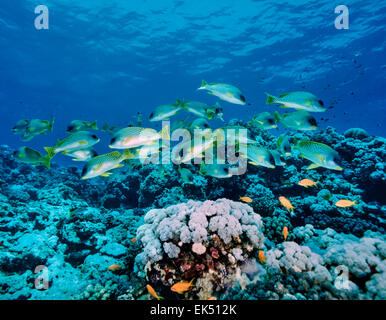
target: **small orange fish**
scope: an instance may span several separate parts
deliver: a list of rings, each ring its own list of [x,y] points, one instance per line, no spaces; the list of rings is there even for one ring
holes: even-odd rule
[[[158,300],[159,300],[163,297],[158,296],[154,289],[149,285],[146,285],[146,287],[150,295],[151,295]]]
[[[132,238],[131,241],[131,243],[135,243],[136,242],[136,238]]]
[[[286,198],[284,196],[280,196],[279,199],[280,203],[286,208],[288,212],[292,211],[293,213],[294,207],[290,201]]]
[[[344,200],[340,200],[335,203],[335,206],[344,208],[353,206],[357,205],[356,201]]]
[[[286,241],[287,238],[289,233],[288,230],[287,226],[284,226],[282,233],[284,237],[284,241]]]
[[[245,197],[240,197],[240,200],[247,203],[252,203],[253,201],[250,197],[244,196]]]
[[[318,182],[315,182],[309,179],[302,179],[302,180],[298,182],[298,185],[302,186],[306,188],[314,186],[316,186]]]
[[[258,257],[261,263],[265,263],[266,261],[266,257],[264,251],[265,250],[259,250]]]
[[[182,294],[190,289],[193,285],[192,283],[194,279],[193,279],[189,282],[179,282],[175,284],[171,287],[171,291],[176,292],[180,294]]]
[[[121,270],[122,268],[122,266],[121,265],[113,264],[114,265],[110,265],[108,268],[109,271],[114,271]]]

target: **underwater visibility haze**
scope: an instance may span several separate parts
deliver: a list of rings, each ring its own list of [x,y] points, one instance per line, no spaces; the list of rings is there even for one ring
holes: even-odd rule
[[[0,11],[0,299],[121,300],[177,299],[224,300],[364,300],[386,299],[386,237],[385,232],[386,196],[386,91],[385,31],[386,1],[345,1],[344,5],[327,1],[226,0],[222,1],[132,0],[126,1],[2,0]]]

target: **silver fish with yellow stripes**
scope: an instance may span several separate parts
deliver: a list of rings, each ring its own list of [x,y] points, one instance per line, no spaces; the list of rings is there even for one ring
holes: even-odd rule
[[[50,159],[47,155],[42,157],[42,155],[37,151],[33,149],[23,146],[16,150],[13,154],[14,159],[18,162],[29,164],[37,165],[41,164],[47,167],[48,168],[50,168]]]
[[[277,124],[275,119],[273,115],[271,113],[267,112],[262,112],[262,113],[255,115],[248,124],[255,127],[265,130],[267,130],[277,128]]]
[[[273,114],[278,123],[279,122],[285,127],[291,128],[291,129],[303,131],[316,130],[317,128],[317,123],[315,118],[308,112],[304,110],[300,110],[295,112],[283,114],[281,116],[277,111]]]
[[[48,154],[52,158],[56,154],[61,152],[65,154],[79,150],[84,149],[90,148],[101,140],[94,134],[90,132],[86,131],[79,131],[60,141],[58,141],[55,147],[44,147]]]
[[[276,97],[267,93],[266,94],[268,97],[266,102],[267,104],[276,103],[281,104],[281,108],[292,108],[298,110],[305,110],[311,112],[324,112],[325,110],[323,101],[311,93],[307,92],[302,92],[298,91],[300,92],[295,92],[280,94],[279,97]]]
[[[127,127],[119,130],[114,133],[111,140],[109,147],[115,149],[124,149],[135,148],[144,145],[150,145],[156,143],[161,139],[166,140],[170,140],[169,126],[163,126],[162,130],[158,132],[155,130],[150,128],[134,127]]]
[[[65,155],[74,158],[71,160],[76,161],[87,161],[92,158],[97,156],[98,155],[96,151],[92,148],[87,148],[89,149],[84,149],[66,152]]]
[[[228,164],[222,164],[216,163],[210,164],[206,164],[202,162],[199,172],[204,175],[210,176],[216,178],[223,179],[232,177],[232,172],[231,174],[230,167],[232,167]]]
[[[303,141],[295,142],[293,149],[299,151],[299,156],[308,159],[313,163],[306,169],[308,170],[320,167],[328,168],[329,169],[340,171],[344,169],[336,163],[336,160],[339,156],[338,152],[333,149],[329,146],[318,142],[306,140],[301,140]]]
[[[284,135],[282,135],[277,138],[277,148],[278,150],[282,155],[289,156],[291,155],[291,146],[288,137]]]
[[[12,129],[13,133],[16,134],[20,134],[24,133],[27,129],[29,124],[29,120],[25,119],[22,119],[18,121]]]
[[[200,90],[207,90],[209,94],[215,95],[216,96],[222,100],[235,104],[244,105],[246,104],[246,100],[244,96],[240,90],[236,87],[232,85],[228,84],[220,83],[207,83],[207,82],[203,80],[201,85],[202,86],[197,89]]]
[[[46,120],[34,119],[30,120],[28,126],[26,130],[26,133],[30,135],[37,135],[44,134],[48,131],[52,132],[54,122],[54,118],[50,118],[52,119],[50,121]]]
[[[113,174],[109,171],[113,169],[123,167],[124,165],[120,163],[125,160],[129,159],[133,157],[129,150],[124,150],[122,154],[117,151],[112,152],[108,154],[101,155],[93,158],[88,161],[83,168],[81,176],[81,179],[88,179],[93,178],[98,176],[107,177]]]
[[[76,120],[72,120],[68,126],[66,132],[69,133],[74,133],[80,131],[86,131],[90,129],[97,130],[98,130],[97,123],[97,121],[90,122],[88,121]]]
[[[275,160],[271,152],[267,149],[253,145],[248,145],[246,146],[247,154],[241,154],[240,156],[249,160],[249,164],[251,164],[257,166],[261,166],[269,168],[275,168]]]
[[[155,110],[151,113],[148,120],[152,122],[157,121],[167,120],[171,117],[177,114],[182,108],[178,101],[178,99],[176,104],[170,104],[157,106]]]

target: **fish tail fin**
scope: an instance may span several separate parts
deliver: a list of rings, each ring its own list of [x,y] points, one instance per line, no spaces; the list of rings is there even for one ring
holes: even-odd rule
[[[54,119],[56,118],[52,117],[49,123],[49,125],[48,129],[51,133],[53,129]]]
[[[44,147],[45,151],[46,149],[47,155],[51,160],[55,155],[56,154],[55,152],[55,147]]]
[[[96,130],[98,130],[97,124],[97,120],[96,120],[92,122],[91,125],[91,129]]]
[[[42,157],[41,162],[41,164],[45,166],[45,167],[49,169],[51,166],[51,161],[52,157],[51,157],[47,154],[46,156]]]
[[[107,122],[104,121],[103,125],[101,130],[104,131],[108,131],[108,127],[109,129]]]
[[[204,80],[202,80],[201,87],[200,87],[196,90],[200,90],[205,89],[205,88],[207,84],[208,83]]]
[[[122,154],[122,156],[123,160],[121,161],[129,159],[134,157],[134,156],[130,151],[129,149],[125,149]]]
[[[164,140],[170,140],[169,126],[167,125],[165,126],[163,126],[162,130],[160,132],[161,138]]]
[[[280,122],[281,117],[280,116],[279,112],[277,111],[275,111],[273,115],[274,118],[277,123]]]
[[[267,93],[266,92],[267,98],[266,104],[271,104],[275,102],[276,98],[273,96]]]

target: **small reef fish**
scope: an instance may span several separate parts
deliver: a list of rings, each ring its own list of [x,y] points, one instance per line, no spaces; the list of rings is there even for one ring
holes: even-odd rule
[[[133,238],[130,240],[132,244],[133,243],[134,243],[138,240],[135,238]]]
[[[50,157],[46,155],[46,156],[42,157],[42,155],[37,151],[33,149],[24,146],[13,152],[13,154],[15,161],[23,163],[37,165],[41,164],[48,168],[50,168]]]
[[[290,201],[286,198],[284,196],[280,196],[279,199],[280,203],[286,208],[288,212],[292,211],[292,212],[294,211],[294,207]]]
[[[308,92],[292,92],[290,93],[280,94],[279,97],[276,97],[267,93],[266,94],[268,97],[266,103],[269,104],[276,103],[281,104],[281,108],[293,108],[297,110],[303,110],[313,112],[324,112],[325,110],[323,101],[314,95]]]
[[[349,207],[357,205],[356,201],[346,200],[340,200],[335,203],[335,206],[343,208]]]
[[[109,266],[108,269],[110,271],[114,271],[121,270],[122,268],[122,266],[121,265],[113,264]]]
[[[222,119],[222,109],[218,103],[215,104],[215,106],[210,107],[206,104],[201,102],[195,101],[191,101],[177,100],[177,102],[181,108],[182,108],[186,111],[191,113],[201,118],[205,118],[209,120],[211,120],[215,118],[219,118]]]
[[[148,285],[146,285],[147,291],[148,289],[149,294],[158,300],[162,299],[162,297],[158,296],[154,289],[153,290],[152,286]]]
[[[276,121],[281,123],[284,127],[287,127],[296,130],[304,131],[315,130],[317,129],[317,123],[315,118],[308,112],[304,110],[299,110],[301,111],[297,111],[280,115],[277,111],[274,114]]]
[[[134,127],[127,127],[119,130],[114,133],[110,143],[110,148],[117,149],[122,149],[135,148],[144,145],[150,145],[156,143],[161,139],[170,140],[169,130],[169,126],[164,126],[160,132],[150,128]]]
[[[284,226],[283,229],[282,233],[284,238],[284,240],[285,242],[287,238],[289,234],[289,232],[287,226]]]
[[[91,122],[79,120],[72,120],[68,126],[66,132],[69,133],[74,133],[80,131],[86,131],[90,129],[97,130],[98,130],[97,123],[97,121]]]
[[[266,257],[264,251],[265,250],[259,250],[258,257],[260,262],[264,264],[266,261]]]
[[[335,150],[328,146],[324,144],[312,141],[307,140],[303,140],[299,142],[296,142],[293,148],[299,152],[299,156],[308,159],[313,163],[306,169],[308,170],[320,167],[322,167],[334,170],[344,170],[335,163],[335,159],[340,155]]]
[[[52,132],[54,121],[54,117],[52,117],[50,121],[45,120],[35,119],[30,120],[28,126],[27,130],[26,130],[28,134],[37,135],[43,134],[47,132],[48,131]]]
[[[309,179],[302,179],[302,180],[298,182],[298,185],[302,186],[306,188],[314,186],[316,186],[318,182],[315,182]]]
[[[23,120],[19,120],[12,129],[13,133],[16,134],[21,134],[25,132],[29,124],[29,120],[25,119],[21,119]]]
[[[178,171],[180,174],[181,178],[185,184],[193,184],[193,181],[194,177],[192,173],[189,169],[185,168],[178,167]]]
[[[240,197],[239,199],[244,202],[248,203],[252,203],[253,201],[250,197],[244,196],[245,197]]]
[[[197,89],[200,90],[206,90],[210,91],[208,93],[216,96],[222,100],[235,104],[245,105],[246,103],[246,99],[238,88],[234,86],[229,84],[217,83],[212,83],[208,84],[207,82],[203,80],[201,85],[202,86]]]
[[[254,116],[249,123],[252,126],[254,126],[261,129],[266,130],[277,128],[277,124],[275,119],[273,115],[268,112],[263,112],[259,114]]]
[[[123,167],[122,161],[129,159],[133,157],[129,150],[124,150],[122,155],[117,151],[112,152],[108,154],[101,155],[93,158],[88,161],[82,170],[81,179],[86,179],[93,178],[98,176],[107,177],[113,173],[107,171],[117,168]]]
[[[282,155],[289,156],[291,155],[291,146],[288,137],[284,135],[285,136],[281,135],[283,136],[279,136],[277,140],[277,148]]]
[[[74,158],[71,160],[76,161],[87,161],[92,158],[97,156],[98,155],[96,151],[94,149],[90,148],[86,149],[84,149],[73,151],[65,152],[65,155]]]
[[[171,287],[171,291],[176,292],[180,294],[182,294],[187,291],[193,287],[193,283],[192,285],[194,279],[193,279],[189,282],[184,282],[186,281],[179,282],[175,284]]]
[[[162,105],[156,107],[156,109],[151,113],[148,120],[152,122],[157,121],[167,120],[171,117],[177,114],[182,108],[180,104],[178,103],[174,104]]]
[[[68,137],[60,141],[58,141],[55,147],[44,147],[48,154],[51,159],[55,154],[62,152],[65,156],[66,153],[73,152],[79,150],[91,148],[94,145],[100,141],[100,140],[96,135],[91,133],[87,131],[80,131],[72,134]]]
[[[248,159],[250,164],[257,166],[263,166],[269,168],[275,168],[275,160],[271,152],[268,150],[264,148],[253,145],[247,145],[247,155],[243,154],[240,155],[240,156]]]
[[[206,164],[202,163],[200,167],[200,173],[206,175],[216,178],[223,179],[232,177],[232,174],[229,169],[231,167],[227,164],[215,164],[217,163],[211,164]]]

